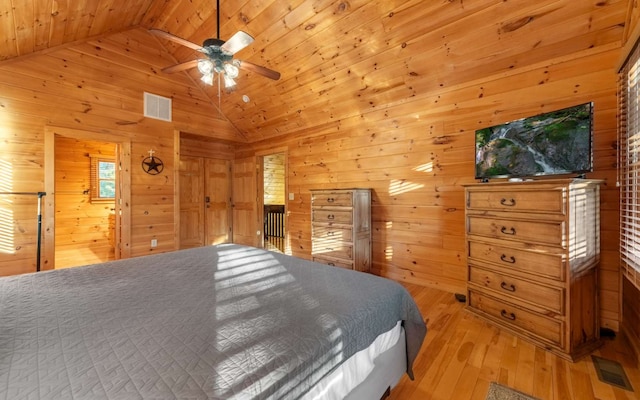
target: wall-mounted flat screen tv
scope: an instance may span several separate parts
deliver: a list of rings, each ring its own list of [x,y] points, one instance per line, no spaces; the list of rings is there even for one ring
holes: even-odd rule
[[[476,166],[475,174],[477,179],[487,180],[491,178],[518,178],[564,174],[575,174],[579,175],[592,171],[593,107],[593,103],[586,103],[521,119],[490,127],[477,130],[475,134]]]

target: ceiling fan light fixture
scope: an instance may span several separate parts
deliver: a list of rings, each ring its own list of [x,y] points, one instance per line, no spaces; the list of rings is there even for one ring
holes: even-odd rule
[[[197,66],[199,71],[204,75],[212,74],[214,67],[213,63],[210,60],[206,59],[201,59],[200,61],[199,59]]]
[[[224,64],[224,67],[225,75],[232,79],[237,78],[239,74],[239,70],[238,67],[229,62]]]
[[[208,85],[213,85],[214,78],[218,80],[218,96],[224,79],[224,86],[227,91],[233,91],[236,87],[235,79],[239,77],[239,70],[253,72],[274,80],[280,79],[280,73],[259,65],[234,59],[235,54],[253,42],[254,38],[249,34],[243,31],[238,31],[227,41],[220,39],[220,0],[216,1],[217,30],[217,37],[205,39],[201,47],[189,41],[164,31],[152,28],[148,32],[201,53],[207,58],[186,61],[163,69],[163,72],[172,73],[196,67],[202,75],[200,80]]]
[[[235,89],[236,83],[233,78],[225,74],[223,77],[224,79],[225,89],[231,90]]]
[[[213,81],[214,75],[212,71],[211,73],[205,74],[201,77],[201,81],[208,85],[212,86],[213,85]]]

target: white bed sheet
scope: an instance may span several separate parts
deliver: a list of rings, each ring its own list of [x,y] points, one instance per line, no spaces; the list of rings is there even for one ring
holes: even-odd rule
[[[401,320],[398,322],[395,327],[388,331],[379,335],[369,347],[358,352],[346,360],[333,371],[325,377],[301,398],[304,400],[339,400],[344,399],[346,395],[364,381],[374,368],[374,360],[381,354],[395,345],[398,341],[402,332]]]

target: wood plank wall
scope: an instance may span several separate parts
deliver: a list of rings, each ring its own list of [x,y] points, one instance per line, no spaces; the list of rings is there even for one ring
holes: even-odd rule
[[[215,159],[232,160],[234,159],[236,148],[236,144],[230,142],[214,141],[201,136],[181,133],[180,136],[180,154],[186,156],[211,158]]]
[[[279,139],[254,144],[252,149],[238,152],[239,159],[284,146],[288,149],[289,169],[287,192],[295,193],[295,200],[289,202],[287,247],[293,255],[309,259],[311,250],[310,231],[310,189],[325,188],[364,187],[373,188],[373,272],[386,277],[456,292],[464,292],[466,278],[464,206],[463,184],[474,182],[474,134],[476,129],[589,101],[595,103],[594,172],[587,177],[605,180],[602,190],[602,260],[600,270],[600,312],[602,326],[618,330],[620,313],[620,285],[618,265],[618,190],[616,186],[616,76],[614,68],[619,56],[619,49],[595,48],[590,51],[550,59],[546,62],[440,88],[430,85],[429,89],[406,98],[331,124],[320,123],[315,127],[299,131],[292,129]]]
[[[245,140],[220,113],[211,98],[183,74],[161,74],[159,69],[176,62],[153,36],[139,28],[4,62],[0,66],[0,139],[2,143],[0,162],[2,176],[9,177],[3,186],[11,191],[44,191],[44,132],[49,127],[60,127],[93,133],[96,140],[107,141],[114,137],[128,137],[131,143],[131,197],[124,206],[131,208],[131,234],[130,255],[136,256],[175,249],[174,188],[174,138],[177,130],[228,140]],[[36,225],[35,199],[25,198],[9,210],[14,216],[8,218],[2,236],[12,236],[11,250],[0,250],[0,276],[35,271]],[[145,91],[173,99],[173,123],[143,117],[143,95]],[[164,162],[164,171],[158,175],[145,174],[140,165],[150,149]],[[49,243],[44,243],[43,270],[55,263],[44,255],[52,254]],[[149,242],[153,238],[158,239],[158,248],[151,249]],[[50,232],[55,226],[44,226],[43,230]]]
[[[116,144],[92,141],[83,141],[76,139],[56,136],[55,145],[55,188],[55,263],[58,268],[98,263],[115,259],[114,245],[115,221],[113,212],[115,205],[114,201],[91,202],[91,157],[100,155],[115,160]]]

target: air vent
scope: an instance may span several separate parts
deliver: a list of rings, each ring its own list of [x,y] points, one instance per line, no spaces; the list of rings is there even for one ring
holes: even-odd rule
[[[171,103],[171,99],[164,97],[145,92],[144,93],[144,116],[147,117],[161,120],[170,122],[172,117],[171,110],[172,105]]]
[[[625,390],[633,392],[633,388],[621,364],[616,361],[606,359],[592,355],[591,357],[599,379],[603,382],[619,387]]]

